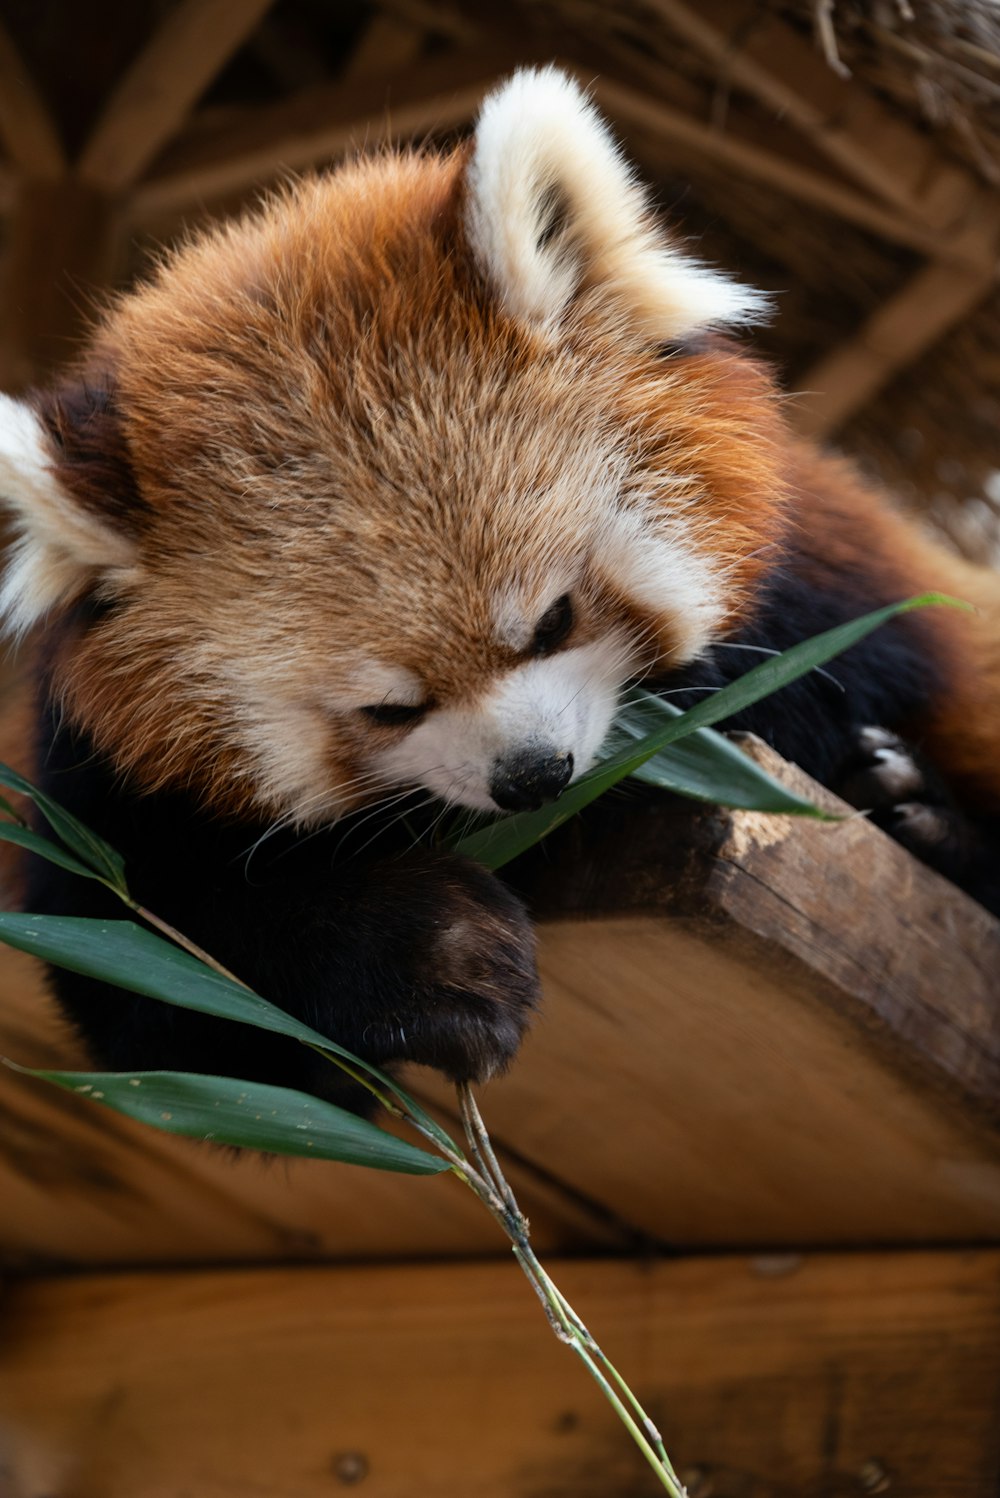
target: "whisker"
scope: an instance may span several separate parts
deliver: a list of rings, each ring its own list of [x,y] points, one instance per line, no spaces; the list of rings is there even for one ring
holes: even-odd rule
[[[713,644],[712,649],[719,649],[740,650],[774,657],[779,656],[784,652],[777,649],[738,642],[718,641]],[[841,681],[825,668],[818,666],[814,666],[809,674],[815,673],[828,681],[842,692],[846,694],[847,689]]]
[[[395,826],[404,822],[408,816],[423,810],[427,806],[434,803],[438,800],[432,793],[428,793],[425,797],[414,805],[399,813],[383,826],[378,827],[366,840],[360,847],[352,851],[351,857],[358,858],[380,836]],[[396,802],[413,796],[413,790],[411,786],[402,796],[395,798]],[[423,840],[417,836],[414,840],[414,845],[418,844]],[[393,850],[398,853],[406,850]],[[338,853],[342,845],[338,844]]]

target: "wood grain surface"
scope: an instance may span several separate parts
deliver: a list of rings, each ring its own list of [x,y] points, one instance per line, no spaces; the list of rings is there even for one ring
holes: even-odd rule
[[[642,1240],[673,1247],[994,1242],[1000,1238],[1000,1002],[1000,925],[858,816],[834,826],[706,809],[664,800],[610,800],[595,816],[568,829],[537,866],[532,896],[540,913],[545,1007],[515,1067],[481,1096],[486,1120],[508,1159],[544,1249],[626,1249]],[[416,1180],[309,1162],[260,1164],[147,1131],[89,1103],[1,1069],[0,1079],[0,1262],[18,1266],[423,1257],[499,1252],[495,1229],[478,1205],[451,1180]],[[72,1059],[73,1049],[29,960],[0,952],[0,1053],[26,1064]],[[449,1088],[429,1073],[413,1073],[411,1083],[447,1113],[455,1107]],[[822,797],[798,772],[771,761],[793,784]]]
[[[26,1282],[7,1295],[0,1348],[0,1493],[14,1498],[325,1498],[356,1485],[367,1498],[640,1498],[662,1492],[574,1355],[556,1342],[517,1267],[507,1264],[103,1276]],[[658,1421],[692,1498],[844,1498],[879,1493],[909,1498],[994,1498],[1000,1476],[1000,1255],[949,1253],[694,1260],[637,1267],[606,1261],[548,1266]]]

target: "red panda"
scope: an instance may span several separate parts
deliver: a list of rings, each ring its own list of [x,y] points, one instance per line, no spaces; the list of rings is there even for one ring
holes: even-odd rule
[[[553,69],[518,74],[485,102],[472,138],[452,151],[375,155],[285,190],[245,218],[194,238],[104,316],[77,371],[21,402],[0,397],[0,488],[16,529],[0,603],[12,632],[38,634],[37,772],[55,795],[124,852],[135,893],[267,995],[374,1062],[416,1058],[459,1076],[485,1077],[510,1060],[538,997],[529,918],[499,879],[448,853],[383,847],[341,854],[339,819],[414,791],[473,809],[539,806],[594,763],[625,684],[640,677],[691,694],[742,673],[752,655],[931,586],[969,598],[980,612],[905,616],[837,663],[837,689],[813,677],[741,719],[828,783],[849,782],[898,834],[994,906],[1000,783],[999,581],[938,549],[843,463],[792,437],[770,373],[730,336],[765,311],[759,295],[693,260],[661,230],[605,125],[575,85]],[[100,1059],[113,1066],[227,1070],[319,1088],[307,1053],[225,1027],[64,974],[55,978],[58,996]],[[106,914],[101,891],[48,866],[32,869],[28,898],[34,910]]]

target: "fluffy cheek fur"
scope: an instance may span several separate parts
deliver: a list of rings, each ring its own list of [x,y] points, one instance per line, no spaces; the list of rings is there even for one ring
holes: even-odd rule
[[[627,677],[632,656],[625,634],[610,634],[604,639],[524,664],[505,674],[473,705],[437,710],[400,742],[374,756],[374,766],[389,783],[418,785],[449,802],[474,809],[497,810],[489,788],[496,765],[521,753],[543,751],[555,756],[573,755],[574,779],[592,764],[611,725],[622,681]]]

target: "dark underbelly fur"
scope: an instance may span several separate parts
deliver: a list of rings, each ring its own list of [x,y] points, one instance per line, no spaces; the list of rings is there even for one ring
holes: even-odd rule
[[[42,725],[44,788],[124,853],[132,892],[148,907],[175,925],[268,998],[377,1064],[412,1058],[458,1076],[487,1076],[511,1059],[537,1000],[530,921],[520,903],[497,878],[449,854],[402,847],[400,829],[372,842],[371,825],[352,836],[349,823],[303,838],[279,832],[254,848],[266,826],[228,824],[207,815],[183,795],[140,796],[126,789],[88,742],[45,713]],[[930,626],[920,615],[907,615],[884,628],[834,662],[725,724],[752,731],[833,789],[855,753],[859,730],[878,723],[905,733],[939,690]],[[52,975],[59,1000],[101,1063],[117,1069],[180,1069],[272,1080],[357,1104],[358,1094],[313,1053],[291,1041],[105,987],[62,970]],[[730,643],[776,651],[874,606],[833,585],[822,597],[789,572],[774,576],[753,622]],[[959,848],[914,850],[936,863],[990,908],[1000,914],[1000,836],[995,822],[975,825],[955,810]],[[33,859],[27,908],[39,912],[120,918],[125,912],[112,895],[47,863]],[[741,675],[759,659],[751,650],[723,648],[660,684],[681,707]]]

